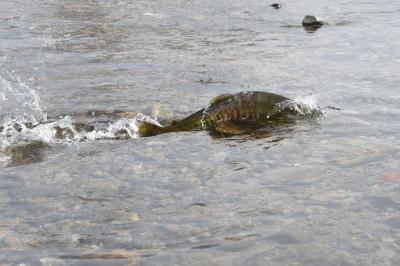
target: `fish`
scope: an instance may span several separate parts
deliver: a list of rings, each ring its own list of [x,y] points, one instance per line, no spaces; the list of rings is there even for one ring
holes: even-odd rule
[[[87,111],[52,117],[50,117],[45,121],[34,124],[30,122],[18,122],[6,128],[0,124],[0,134],[5,135],[21,133],[23,130],[32,129],[40,125],[52,125],[55,139],[59,140],[68,139],[74,139],[79,133],[82,140],[86,139],[85,133],[101,131],[101,127],[107,131],[107,126],[120,119],[134,119],[137,123],[137,134],[135,128],[135,133],[139,137],[148,137],[166,133],[189,131],[198,131],[202,130],[210,132],[215,136],[227,136],[245,134],[251,134],[255,135],[267,127],[274,127],[274,129],[281,129],[275,126],[290,125],[297,121],[300,115],[318,113],[320,110],[306,110],[302,112],[301,107],[294,101],[284,96],[268,92],[260,91],[247,91],[233,94],[226,93],[213,98],[206,107],[199,110],[181,119],[158,121],[150,118],[136,111],[117,111],[113,110],[97,111]],[[123,128],[113,133],[115,139],[129,139],[131,135],[126,128]],[[64,117],[72,117],[79,120],[64,124],[61,119]],[[111,137],[106,134],[105,137]]]
[[[282,132],[288,132],[292,130],[291,126],[300,119],[308,117],[322,116],[319,108],[303,106],[299,103],[281,95],[262,91],[247,91],[233,94],[226,93],[213,98],[205,107],[181,119],[159,120],[153,119],[136,111],[117,111],[113,110],[97,111],[88,111],[72,113],[62,116],[49,117],[46,121],[37,123],[29,122],[13,122],[9,124],[0,125],[0,137],[10,138],[12,142],[14,138],[19,141],[3,148],[0,151],[6,154],[10,161],[7,166],[17,165],[40,161],[42,157],[42,151],[51,146],[42,140],[31,139],[29,131],[35,136],[35,128],[41,125],[45,126],[36,130],[54,134],[54,141],[61,140],[87,140],[89,135],[100,133],[101,138],[128,139],[132,137],[129,127],[124,123],[121,128],[116,127],[115,131],[109,131],[110,124],[116,121],[133,121],[135,125],[134,132],[138,137],[149,137],[166,133],[189,131],[208,131],[213,138],[241,135],[252,138],[267,138]],[[63,122],[63,117],[64,118],[72,118]]]
[[[231,135],[248,133],[250,131],[273,124],[293,122],[296,112],[294,108],[291,108],[289,104],[292,100],[284,96],[268,92],[260,91],[249,91],[233,94],[223,94],[216,97],[211,100],[207,107],[203,108],[184,118],[157,125],[152,123],[142,121],[139,126],[138,133],[140,137],[148,137],[166,133],[185,131],[195,131],[204,130],[216,133]]]

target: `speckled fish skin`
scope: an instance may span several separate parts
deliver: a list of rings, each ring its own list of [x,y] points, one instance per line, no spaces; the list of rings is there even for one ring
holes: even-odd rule
[[[139,135],[143,137],[156,135],[163,133],[193,130],[203,130],[215,131],[217,127],[222,125],[227,122],[239,125],[244,123],[258,125],[268,123],[268,118],[277,110],[278,104],[290,99],[283,96],[271,93],[260,91],[251,91],[249,92],[242,92],[235,94],[225,94],[215,97],[206,108],[200,110],[187,117],[180,120],[174,120],[168,126],[160,127],[145,123],[139,128]]]
[[[277,104],[290,99],[283,96],[271,93],[259,91],[252,91],[250,92],[242,92],[233,95],[219,96],[214,99],[209,106],[205,109],[203,119],[203,126],[208,127],[212,127],[219,123],[229,122],[240,123],[246,122],[247,123],[255,122],[259,120],[263,121],[267,121],[268,117],[274,113],[277,109]]]

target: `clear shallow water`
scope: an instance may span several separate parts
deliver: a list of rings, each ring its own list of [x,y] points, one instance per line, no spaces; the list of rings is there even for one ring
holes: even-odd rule
[[[275,10],[262,1],[157,1],[150,3],[146,1],[34,1],[28,5],[25,1],[1,1],[0,6],[0,118],[3,124],[9,121],[40,121],[66,113],[94,110],[138,111],[153,116],[157,109],[160,117],[182,117],[205,106],[212,97],[222,93],[249,90],[264,90],[303,100],[311,96],[319,106],[335,106],[342,110],[327,109],[324,118],[311,123],[298,123],[289,131],[262,140],[239,137],[231,139],[215,139],[205,132],[170,133],[149,138],[124,140],[54,141],[50,138],[37,163],[0,168],[0,263],[41,265],[127,265],[215,264],[258,265],[272,264],[335,265],[397,265],[400,261],[400,163],[398,70],[400,61],[399,17],[400,9],[399,1],[344,1],[283,1],[283,9]],[[331,24],[311,34],[298,26],[306,13],[322,17]],[[2,136],[0,140],[2,145],[25,140],[28,135]],[[41,138],[49,130],[37,131]],[[197,82],[209,79],[217,83]]]

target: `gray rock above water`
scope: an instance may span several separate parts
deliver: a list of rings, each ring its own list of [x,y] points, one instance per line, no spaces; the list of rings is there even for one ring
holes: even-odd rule
[[[319,27],[326,24],[326,22],[322,19],[318,17],[310,15],[306,15],[303,19],[302,24],[305,27]]]
[[[276,9],[278,9],[282,7],[281,4],[277,3],[272,3],[274,4],[269,5]]]

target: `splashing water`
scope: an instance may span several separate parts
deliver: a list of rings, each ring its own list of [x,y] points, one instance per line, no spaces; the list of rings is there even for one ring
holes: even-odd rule
[[[309,96],[300,97],[296,97],[294,100],[296,110],[300,113],[305,114],[318,114],[322,116],[323,112],[317,103],[317,99],[315,95],[307,95]]]
[[[37,123],[43,121],[47,119],[46,113],[42,109],[40,105],[40,98],[36,91],[30,88],[27,84],[23,82],[17,77],[15,80],[9,81],[0,76],[0,121],[11,119],[28,121]]]
[[[47,119],[47,115],[42,109],[40,105],[40,99],[36,91],[18,79],[15,81],[8,81],[0,76],[0,167],[9,166],[12,162],[12,154],[9,153],[19,147],[33,143],[40,143],[49,144],[53,143],[66,144],[76,141],[80,141],[104,139],[117,139],[138,138],[139,123],[142,121],[155,124],[161,126],[155,118],[139,113],[134,118],[121,118],[106,124],[85,125],[81,123],[76,123],[72,117],[68,115],[52,121]]]
[[[39,142],[47,144],[57,143],[60,144],[68,144],[77,141],[86,141],[104,139],[121,139],[138,138],[139,125],[142,121],[155,124],[160,125],[156,120],[143,114],[139,114],[133,118],[122,118],[112,122],[108,123],[105,127],[101,125],[97,128],[94,126],[90,126],[86,129],[81,129],[81,125],[88,126],[80,123],[75,123],[71,116],[66,116],[55,121],[51,122],[43,122],[39,124],[31,125],[33,124],[10,119],[6,120],[0,127],[0,167],[8,166],[11,162],[11,155],[6,153],[13,147],[24,145],[34,142]]]
[[[10,159],[5,153],[10,146],[21,141],[20,136],[16,137],[14,133],[23,129],[18,126],[20,121],[23,121],[35,124],[46,120],[47,118],[46,114],[42,109],[40,105],[40,99],[36,91],[32,89],[18,78],[14,78],[13,78],[12,74],[10,80],[7,80],[0,75],[0,167],[8,164]]]
[[[325,114],[325,113],[318,105],[316,96],[312,95],[307,95],[309,96],[299,96],[292,100],[285,101],[281,103],[278,105],[280,110],[287,109],[288,109],[292,111],[297,115],[295,116],[310,118],[322,118]]]

